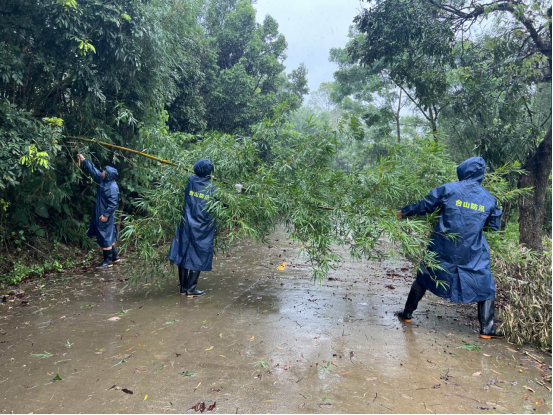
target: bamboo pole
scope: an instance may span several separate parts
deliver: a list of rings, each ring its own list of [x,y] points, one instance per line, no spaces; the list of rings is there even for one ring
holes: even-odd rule
[[[80,137],[66,136],[66,138],[89,142],[110,147],[126,151],[140,155],[144,157],[152,159],[159,162],[173,166],[177,167],[180,166],[176,164],[167,160],[161,159],[139,151],[108,143]]]

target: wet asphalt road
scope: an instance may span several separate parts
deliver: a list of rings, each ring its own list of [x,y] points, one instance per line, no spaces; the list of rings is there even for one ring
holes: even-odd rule
[[[194,405],[205,401],[205,411],[230,413],[551,413],[551,384],[542,382],[541,372],[550,373],[551,358],[532,347],[518,347],[502,340],[481,340],[476,335],[476,307],[451,305],[428,293],[422,301],[411,324],[403,324],[392,314],[403,306],[412,278],[407,264],[400,262],[347,262],[331,274],[329,281],[314,284],[306,260],[297,257],[298,247],[291,244],[278,232],[266,244],[246,243],[214,261],[214,272],[201,274],[199,288],[208,290],[203,297],[191,299],[179,295],[176,276],[162,283],[161,290],[151,284],[124,288],[127,269],[124,264],[103,272],[93,271],[72,276],[64,275],[23,285],[24,298],[11,298],[0,306],[1,410],[8,413],[195,413]],[[283,261],[287,263],[284,270],[275,270]],[[536,363],[525,351],[545,364]]]

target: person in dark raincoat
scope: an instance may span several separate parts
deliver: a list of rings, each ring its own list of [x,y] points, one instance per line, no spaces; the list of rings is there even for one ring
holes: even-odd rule
[[[115,263],[120,261],[115,243],[118,238],[117,230],[115,226],[115,213],[119,199],[119,189],[116,181],[118,177],[118,173],[116,169],[110,166],[106,166],[105,170],[101,172],[92,163],[79,153],[78,158],[83,164],[98,185],[93,214],[87,235],[93,239],[95,235],[98,245],[103,249],[103,262],[96,266],[99,268],[110,267]]]
[[[201,159],[194,164],[194,171],[196,175],[189,178],[185,191],[185,206],[182,217],[171,246],[169,258],[178,268],[181,295],[191,297],[203,295],[204,291],[196,289],[199,277],[201,271],[212,271],[213,246],[215,227],[215,220],[206,207],[209,200],[213,198],[217,186],[212,186],[210,176],[214,169],[213,163],[206,159]]]
[[[496,290],[494,281],[490,269],[490,250],[483,232],[484,226],[496,231],[499,229],[502,212],[497,205],[496,199],[481,186],[486,169],[485,161],[480,157],[471,157],[457,167],[458,181],[445,184],[434,189],[421,201],[402,208],[397,214],[398,218],[430,213],[440,208],[440,217],[431,239],[429,250],[435,252],[443,270],[427,268],[423,263],[409,294],[404,311],[397,314],[400,319],[410,322],[417,305],[427,290],[447,300],[457,303],[478,303],[478,316],[481,327],[480,338],[500,338],[504,335],[494,330],[494,301]],[[456,238],[448,238],[446,234],[456,234]]]

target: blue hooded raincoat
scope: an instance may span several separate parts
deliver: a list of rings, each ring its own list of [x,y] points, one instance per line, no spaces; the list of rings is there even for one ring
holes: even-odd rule
[[[117,241],[118,234],[115,225],[115,213],[119,199],[119,190],[116,181],[118,177],[118,173],[116,169],[110,166],[106,166],[105,170],[106,172],[105,179],[102,179],[102,173],[88,160],[84,160],[83,164],[98,185],[93,215],[87,235],[91,238],[96,237],[98,245],[103,248],[109,248],[113,243]],[[109,219],[105,223],[100,220],[101,214]]]
[[[496,290],[489,264],[490,259],[489,248],[483,232],[483,227],[488,226],[493,230],[499,229],[502,212],[497,206],[496,199],[487,192],[481,185],[486,169],[485,161],[480,157],[472,157],[458,166],[457,173],[459,181],[445,184],[434,189],[421,201],[401,209],[404,216],[424,214],[440,209],[441,216],[436,226],[428,249],[437,254],[443,268],[449,272],[428,269],[421,263],[422,272],[417,275],[417,281],[433,293],[447,300],[457,303],[479,302],[494,298]],[[457,234],[458,238],[454,241],[444,236],[446,233]],[[449,286],[437,285],[436,280],[446,281]]]
[[[177,230],[170,249],[169,259],[173,261],[175,265],[191,270],[200,271],[212,271],[213,245],[215,226],[215,220],[206,208],[207,203],[213,196],[217,186],[212,186],[210,176],[214,168],[212,163],[205,158],[196,162],[194,166],[194,171],[196,175],[189,178],[185,191],[185,206],[181,222]]]

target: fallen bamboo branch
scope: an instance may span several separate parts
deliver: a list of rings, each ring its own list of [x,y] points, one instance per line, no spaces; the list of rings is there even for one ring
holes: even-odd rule
[[[89,142],[118,149],[126,151],[143,156],[144,157],[149,158],[162,163],[177,167],[180,165],[174,163],[167,160],[161,159],[151,155],[131,149],[120,146],[113,144],[94,140],[80,137],[66,136],[66,138]],[[189,170],[188,168],[185,169]]]

